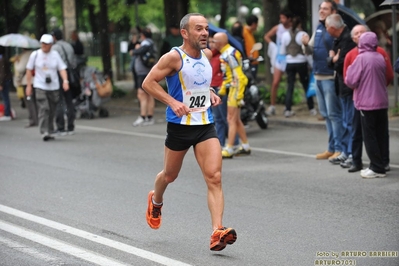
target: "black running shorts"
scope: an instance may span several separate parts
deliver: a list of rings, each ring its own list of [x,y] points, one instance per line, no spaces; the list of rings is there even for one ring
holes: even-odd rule
[[[177,151],[181,151],[189,149],[192,146],[194,146],[199,143],[211,138],[217,138],[217,136],[214,124],[201,125],[197,125],[191,126],[172,123],[167,123],[167,134],[165,142],[165,146],[172,150]]]

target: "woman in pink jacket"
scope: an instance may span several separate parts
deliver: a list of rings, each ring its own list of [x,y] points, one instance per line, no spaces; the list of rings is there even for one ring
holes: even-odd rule
[[[360,111],[363,137],[367,154],[370,160],[369,168],[361,171],[360,175],[364,178],[386,177],[386,173],[385,166],[382,158],[384,153],[389,146],[388,123],[388,108],[389,104],[386,84],[392,82],[386,80],[386,64],[382,55],[376,51],[378,44],[378,39],[375,33],[371,32],[365,32],[360,37],[358,46],[359,54],[353,63],[349,67],[346,74],[345,83],[350,87],[354,89],[354,93],[353,97],[355,108]]]

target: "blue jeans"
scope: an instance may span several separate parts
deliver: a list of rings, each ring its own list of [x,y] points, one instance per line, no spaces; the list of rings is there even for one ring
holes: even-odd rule
[[[220,105],[212,107],[213,114],[215,123],[215,126],[217,134],[221,147],[224,147],[226,142],[226,137],[228,133],[227,111],[227,95],[223,96],[221,96],[222,103]],[[237,136],[234,142],[234,145],[238,145],[239,141],[238,136]]]
[[[344,129],[343,142],[343,149],[342,151],[347,155],[353,154],[352,153],[352,139],[353,123],[354,109],[354,105],[352,97],[352,95],[347,95],[349,96],[340,97],[341,102],[342,106],[342,120]]]
[[[3,88],[1,92],[4,105],[4,116],[11,116],[11,106],[10,102],[9,93],[11,85],[11,80],[4,80],[3,85],[2,83]]]
[[[328,151],[333,152],[342,152],[343,150],[342,140],[345,132],[342,121],[342,107],[338,96],[335,91],[335,83],[333,79],[326,80],[316,80],[317,88],[316,92],[318,104],[320,114],[325,118],[328,135]]]

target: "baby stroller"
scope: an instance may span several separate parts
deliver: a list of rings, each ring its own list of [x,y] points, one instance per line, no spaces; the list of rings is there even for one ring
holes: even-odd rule
[[[76,113],[76,117],[80,118],[93,119],[97,114],[99,118],[100,117],[109,117],[109,111],[101,105],[109,101],[112,93],[112,85],[109,78],[102,75],[97,69],[93,67],[84,66],[80,69],[81,85],[82,90],[81,93],[74,101],[74,105]]]

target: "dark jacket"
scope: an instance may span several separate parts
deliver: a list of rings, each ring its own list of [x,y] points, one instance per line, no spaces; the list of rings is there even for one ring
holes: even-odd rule
[[[352,39],[349,28],[346,25],[340,36],[334,40],[332,51],[333,50],[336,54],[339,49],[340,51],[338,59],[335,63],[332,63],[331,58],[330,59],[329,67],[330,67],[336,71],[336,78],[335,76],[337,94],[342,97],[349,96],[353,94],[353,90],[348,87],[344,82],[343,70],[344,68],[344,62],[346,54],[356,46],[356,42],[355,44]]]

